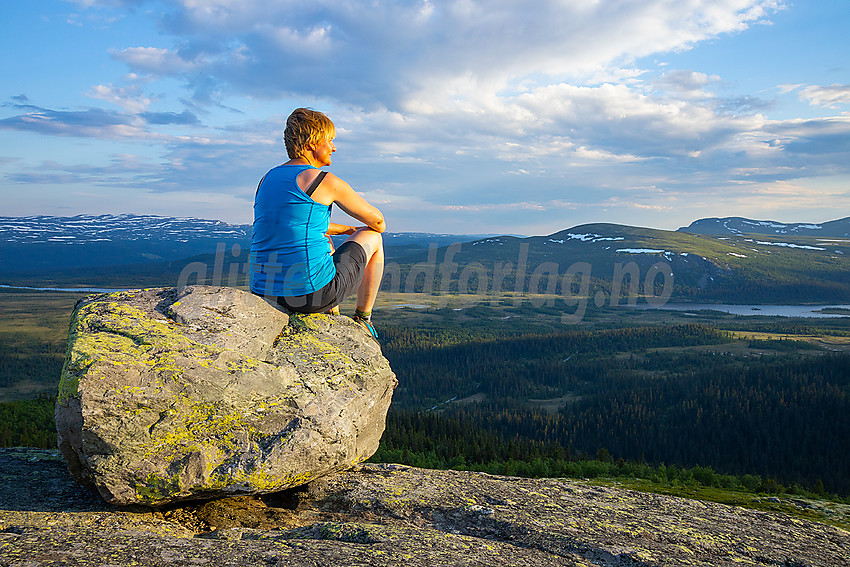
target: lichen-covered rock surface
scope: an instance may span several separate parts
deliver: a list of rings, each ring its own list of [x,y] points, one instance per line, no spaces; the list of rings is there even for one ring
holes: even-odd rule
[[[303,487],[271,495],[233,497],[207,502],[184,503],[157,509],[108,506],[93,493],[71,481],[56,451],[0,448],[0,567],[135,565],[141,567],[219,565],[299,567],[376,566],[596,566],[600,567],[729,566],[840,567],[850,565],[850,533],[837,527],[779,514],[556,479],[523,479],[464,472],[423,470],[404,466],[367,464],[319,479]],[[825,502],[846,522],[849,506]]]
[[[370,457],[378,447],[396,379],[378,345],[361,326],[342,316],[290,314],[249,293],[234,288],[197,286],[179,289],[151,289],[89,296],[78,303],[72,316],[66,361],[61,377],[56,412],[59,446],[75,479],[93,485],[108,503],[161,505],[180,500],[276,492],[352,466]]]

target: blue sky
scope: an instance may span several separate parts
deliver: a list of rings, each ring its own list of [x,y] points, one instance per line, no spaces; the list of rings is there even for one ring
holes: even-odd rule
[[[133,213],[201,217],[250,224],[254,188],[266,170],[286,159],[280,135],[287,114],[298,105],[324,110],[338,126],[332,169],[383,210],[391,232],[546,234],[592,221],[675,229],[701,217],[738,216],[792,222],[819,222],[850,216],[850,5],[846,0],[541,0],[534,3],[500,0],[368,0],[296,2],[285,0],[44,0],[3,2],[0,41],[0,215]]]

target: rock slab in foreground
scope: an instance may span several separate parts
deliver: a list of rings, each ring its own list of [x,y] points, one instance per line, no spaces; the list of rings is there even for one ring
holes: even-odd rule
[[[250,565],[287,567],[362,566],[386,567],[481,566],[580,566],[591,567],[730,566],[837,567],[850,565],[850,533],[839,528],[780,514],[556,479],[522,479],[463,472],[426,470],[400,466],[370,464],[321,479],[283,494],[237,497],[202,503],[189,503],[162,511],[133,512],[108,506],[71,481],[55,452],[0,448],[0,567],[135,565],[139,567],[186,567],[200,565]],[[811,502],[830,507],[846,524],[850,506],[827,502]]]
[[[60,383],[56,412],[59,446],[72,474],[81,482],[93,484],[106,501],[116,504],[158,505],[180,500],[232,495],[269,493],[300,485],[325,474],[345,469],[370,457],[378,447],[396,379],[378,345],[359,324],[341,316],[287,314],[249,293],[234,288],[195,286],[181,289],[151,289],[90,296],[78,302],[72,317],[67,356]]]

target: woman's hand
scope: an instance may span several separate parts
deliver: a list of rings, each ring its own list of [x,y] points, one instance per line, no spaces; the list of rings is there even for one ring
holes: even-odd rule
[[[329,227],[326,235],[350,235],[354,233],[358,228],[353,226],[340,224],[336,223],[329,223]]]

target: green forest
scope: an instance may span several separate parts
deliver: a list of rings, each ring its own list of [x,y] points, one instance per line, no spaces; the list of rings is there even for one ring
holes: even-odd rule
[[[63,365],[65,346],[64,341],[33,341],[28,336],[20,333],[6,335],[0,346],[0,388],[8,387],[18,382],[28,380],[47,385],[52,385],[56,384]]]
[[[35,399],[22,400],[0,403],[0,447],[12,447],[19,446],[43,448],[57,448],[57,437],[54,419],[54,413],[55,397],[43,396]]]
[[[705,314],[698,323],[684,323],[672,315],[665,321],[642,324],[650,315],[631,314],[617,322],[594,314],[584,326],[557,325],[557,308],[551,315],[545,306],[496,308],[481,305],[464,309],[403,310],[376,314],[383,351],[399,380],[379,450],[371,460],[437,468],[469,469],[507,475],[589,478],[638,478],[661,483],[709,486],[749,492],[810,494],[847,500],[850,495],[850,352],[826,350],[811,338],[826,335],[850,339],[850,321],[843,319],[816,323],[780,318],[738,318]],[[19,316],[20,328],[0,330],[0,387],[30,386],[35,395],[0,402],[0,446],[56,447],[52,397],[64,357],[64,335],[73,298],[67,298],[59,315],[38,314],[39,326]]]
[[[508,460],[527,464],[512,467],[538,476],[563,475],[569,462],[594,460],[604,462],[627,461],[645,466],[704,467],[725,475],[757,475],[790,486],[850,495],[850,395],[850,353],[799,354],[792,351],[808,344],[793,340],[752,340],[748,346],[769,350],[763,355],[735,355],[701,347],[729,342],[729,333],[702,324],[520,335],[510,337],[452,341],[452,332],[418,332],[407,329],[384,329],[385,352],[400,380],[378,458],[445,467],[477,468],[511,473]]]

